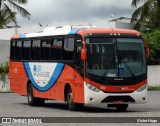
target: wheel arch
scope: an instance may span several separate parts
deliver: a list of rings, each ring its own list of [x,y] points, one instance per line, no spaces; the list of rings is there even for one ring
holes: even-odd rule
[[[64,101],[67,101],[67,91],[69,88],[73,91],[71,87],[70,83],[66,83],[64,87]]]

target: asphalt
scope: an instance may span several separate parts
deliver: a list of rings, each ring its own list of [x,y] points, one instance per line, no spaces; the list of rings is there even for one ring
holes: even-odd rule
[[[124,117],[123,120],[126,117],[132,117],[130,118],[136,117],[137,119],[141,117],[149,117],[147,118],[156,117],[160,117],[160,99],[159,101],[160,95],[160,91],[149,91],[148,94],[147,104],[135,104],[129,105],[129,107],[126,112],[118,112],[114,109],[107,108],[106,105],[99,105],[85,106],[82,110],[74,112],[67,109],[67,104],[59,101],[47,101],[44,106],[34,107],[29,106],[27,103],[27,98],[13,93],[0,93],[0,117],[51,117],[60,117],[63,119],[61,120],[66,119],[62,117],[85,117],[87,121],[87,119],[91,118],[96,119],[99,123],[99,120],[98,119],[110,117],[116,118],[114,117]],[[114,123],[113,121],[113,124],[103,123],[98,124],[98,123],[93,123],[92,125],[109,125],[113,126],[117,125],[128,126],[128,123]],[[54,123],[55,126],[56,125],[82,125],[86,125],[91,126],[91,124],[92,123],[82,123],[78,124],[64,123],[63,124],[59,123]],[[134,123],[130,125],[139,126],[143,125],[140,123]],[[42,125],[53,125],[54,124],[41,124]],[[159,125],[157,124],[153,124],[157,126]],[[144,124],[147,125],[152,125],[150,124]],[[30,125],[32,124],[28,124],[26,125]],[[33,125],[37,125],[39,124],[35,124]]]

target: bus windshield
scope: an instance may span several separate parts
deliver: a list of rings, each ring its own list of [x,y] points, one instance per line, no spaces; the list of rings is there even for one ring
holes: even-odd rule
[[[89,37],[91,38],[86,38],[87,52],[87,63],[86,68],[87,74],[90,74],[103,77],[133,77],[142,75],[146,73],[146,67],[145,53],[143,39],[139,38],[117,38],[97,37]]]

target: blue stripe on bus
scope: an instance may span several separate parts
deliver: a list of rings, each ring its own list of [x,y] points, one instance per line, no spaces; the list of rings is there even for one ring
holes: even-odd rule
[[[31,81],[33,85],[37,90],[42,91],[46,91],[50,89],[50,88],[54,86],[62,72],[64,67],[64,64],[60,63],[57,63],[57,65],[51,77],[46,86],[42,87],[39,86],[35,81],[31,72],[30,65],[29,67],[29,62],[26,62],[24,63],[25,67],[28,77]]]
[[[77,30],[71,30],[68,34],[68,35],[72,35],[77,33],[79,31]]]
[[[22,34],[21,33],[20,38],[26,38],[26,34]]]

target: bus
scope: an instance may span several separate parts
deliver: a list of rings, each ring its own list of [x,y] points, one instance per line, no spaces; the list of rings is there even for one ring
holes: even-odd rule
[[[66,102],[69,110],[73,111],[78,109],[84,105],[106,104],[109,107],[114,107],[119,111],[123,111],[127,110],[129,104],[141,104],[146,102],[147,92],[147,65],[146,61],[149,54],[149,50],[147,41],[143,39],[140,33],[134,30],[101,28],[89,26],[76,26],[66,25],[68,26],[49,27],[40,32],[25,34],[17,34],[12,36],[10,46],[10,60],[9,64],[10,84],[11,91],[20,95],[27,96],[28,104],[32,106],[41,105],[45,104],[45,100],[57,100]]]

